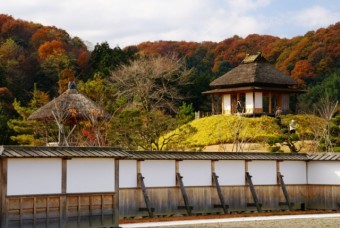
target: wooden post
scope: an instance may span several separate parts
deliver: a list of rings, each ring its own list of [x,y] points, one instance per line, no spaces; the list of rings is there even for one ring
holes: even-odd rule
[[[137,160],[137,182],[141,189],[143,194],[144,200],[146,207],[144,208],[139,208],[139,211],[147,211],[149,215],[150,218],[153,218],[153,213],[155,209],[153,208],[152,208],[150,199],[149,198],[147,193],[146,188],[144,181],[144,178],[141,173],[141,160]]]
[[[268,93],[269,99],[269,108],[268,106],[269,113],[272,113],[272,93],[270,92]]]
[[[115,193],[114,202],[113,219],[113,223],[114,227],[119,227],[119,159],[115,159],[115,181],[114,179],[115,187]]]
[[[1,158],[0,179],[1,178],[0,182],[1,186],[0,188],[1,194],[1,200],[0,215],[1,227],[7,227],[7,204],[6,200],[7,194],[7,177],[8,159],[6,158]]]
[[[192,206],[189,205],[189,202],[187,194],[182,180],[183,177],[179,174],[181,173],[176,173],[176,178],[179,184],[181,191],[183,199],[185,205],[184,207],[182,206],[178,206],[178,209],[184,209],[182,208],[186,209],[188,215],[191,216],[192,214],[192,208],[193,210]]]
[[[285,198],[286,202],[279,202],[280,207],[282,205],[287,205],[290,211],[294,210],[293,209],[293,206],[294,204],[290,202],[290,200],[289,195],[284,182],[283,178],[284,176],[279,172],[278,171],[277,176],[279,181],[281,185],[282,190]]]
[[[33,227],[36,227],[36,218],[37,220],[36,211],[36,197],[33,197]]]
[[[279,173],[280,171],[280,162],[278,159],[276,162],[276,172]],[[277,179],[277,185],[281,184],[280,183],[280,181],[278,177]]]
[[[253,91],[253,117],[255,117],[255,91]]]
[[[216,160],[211,160],[211,173],[215,173],[215,166]],[[179,173],[179,172],[178,171],[178,173]]]
[[[64,158],[62,160],[62,187],[61,185],[62,190],[61,192],[62,194],[60,198],[60,223],[61,227],[66,227],[67,225],[67,195],[66,197],[67,189],[67,160],[68,159]]]
[[[246,172],[246,179],[249,185],[251,192],[254,202],[255,203],[247,203],[247,206],[254,206],[256,207],[258,212],[261,212],[262,210],[261,208],[262,206],[259,202],[255,189],[255,188],[252,182],[252,176],[248,173],[250,172]]]
[[[151,207],[151,203],[147,193],[146,188],[144,182],[144,178],[141,173],[137,173],[138,182],[142,190],[143,196],[144,196],[144,200],[146,205],[146,208],[139,208],[140,212],[141,211],[147,210],[148,213],[150,218],[154,218],[153,217],[154,208]]]
[[[179,164],[180,160],[176,160],[175,163],[175,170],[176,174],[179,173]],[[177,184],[178,186],[178,183]]]
[[[224,214],[228,214],[228,210],[229,206],[225,204],[224,198],[219,184],[218,177],[214,171],[212,174],[212,175],[217,191],[220,201],[221,204],[219,205],[214,205],[215,208],[222,207],[222,208],[224,212]]]
[[[137,173],[141,173],[141,163],[140,165],[141,161],[142,160],[137,160],[137,165],[136,163],[137,167]]]
[[[211,99],[212,111],[212,115],[215,114],[215,106],[214,95],[211,95]]]
[[[77,199],[77,223],[79,227],[81,223],[81,198],[78,194]]]
[[[50,216],[49,209],[49,196],[46,196],[46,227],[49,227],[49,214]]]

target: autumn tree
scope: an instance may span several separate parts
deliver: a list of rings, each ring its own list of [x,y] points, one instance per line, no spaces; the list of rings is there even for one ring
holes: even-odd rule
[[[316,112],[319,116],[325,120],[325,126],[322,133],[321,138],[322,141],[324,146],[323,146],[326,152],[334,152],[334,147],[331,132],[331,122],[333,117],[337,111],[339,102],[338,100],[331,100],[326,94],[325,96],[321,98],[319,102],[314,105],[314,108]]]
[[[306,60],[299,60],[295,65],[292,71],[291,72],[291,76],[295,79],[297,80],[298,84],[302,85],[303,87],[304,83],[303,79],[313,77],[315,77],[315,73],[313,68],[311,64]]]
[[[31,71],[28,67],[29,61],[26,57],[24,49],[13,40],[9,38],[4,43],[0,44],[0,75],[2,83],[6,85],[10,92],[14,94],[19,99],[23,99],[27,96],[24,92],[30,89],[30,83],[32,83],[33,77],[30,75]]]
[[[117,100],[124,99],[127,101],[127,105],[148,112],[156,109],[163,110],[167,113],[176,113],[181,101],[184,97],[180,92],[180,87],[189,84],[189,77],[193,71],[187,69],[183,60],[179,60],[173,56],[171,57],[157,57],[143,58],[133,61],[130,65],[122,66],[119,70],[112,72],[110,79],[111,84],[116,90],[114,96]]]
[[[112,72],[110,80],[111,85],[116,91],[114,94],[115,100],[121,102],[121,110],[112,121],[113,128],[111,139],[113,143],[119,143],[130,149],[156,150],[160,150],[164,148],[164,142],[159,141],[161,136],[180,125],[175,117],[183,97],[179,91],[180,86],[187,84],[191,71],[186,68],[183,60],[179,60],[174,57],[152,57],[150,58],[143,58],[133,61],[129,66],[122,66],[119,70]]]
[[[59,74],[58,89],[58,93],[60,94],[67,90],[69,82],[75,81],[76,75],[75,77],[75,72],[74,70],[69,68],[64,68],[66,69],[61,70]]]
[[[111,113],[113,113],[120,108],[122,104],[119,100],[115,100],[115,98],[113,95],[116,91],[114,87],[108,85],[107,80],[105,80],[103,76],[99,73],[95,73],[97,74],[94,74],[93,78],[86,81],[87,82],[80,81],[78,82],[77,87],[80,92],[84,94],[88,97],[106,110]],[[102,95],[105,94],[105,96]],[[124,100],[123,103],[125,103]]]
[[[47,128],[43,124],[36,121],[31,120],[27,120],[28,116],[41,106],[49,101],[49,97],[46,93],[38,90],[35,87],[32,98],[28,105],[29,106],[23,106],[20,101],[15,100],[13,103],[14,108],[21,117],[17,119],[10,119],[8,122],[8,126],[17,134],[12,136],[11,135],[11,140],[21,145],[46,145]]]

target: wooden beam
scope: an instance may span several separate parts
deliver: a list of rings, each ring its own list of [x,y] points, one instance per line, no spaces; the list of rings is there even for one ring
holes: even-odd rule
[[[23,197],[20,197],[19,200],[19,223],[20,225],[18,226],[22,227],[23,221]]]
[[[261,202],[260,204],[255,190],[255,188],[252,181],[252,176],[248,173],[250,172],[246,172],[246,179],[249,185],[251,192],[254,202],[255,203],[247,203],[247,206],[254,206],[256,207],[258,212],[261,212],[262,210],[261,208],[262,206]]]
[[[278,159],[276,162],[276,173],[279,173],[280,171],[280,162]],[[280,181],[277,175],[277,183],[279,186],[280,183]]]
[[[269,101],[269,105],[268,109],[269,111],[267,112],[272,113],[272,93],[270,92],[268,93]]]
[[[137,167],[137,173],[141,173],[141,160],[137,160],[137,165],[136,163]]]
[[[175,163],[175,172],[178,173],[179,173],[179,164],[180,160],[176,160]]]
[[[291,203],[288,192],[285,185],[283,178],[284,176],[279,172],[277,172],[277,176],[283,192],[286,202],[279,202],[279,205],[284,205],[288,206],[289,210],[292,211],[293,209],[294,203]]]
[[[255,91],[253,91],[253,117],[255,117]]]
[[[185,206],[184,206],[186,210],[188,215],[190,216],[192,215],[192,211],[193,207],[190,206],[189,203],[188,197],[186,192],[185,187],[182,180],[183,177],[179,174],[181,173],[176,173],[176,178],[179,184],[183,199]],[[179,206],[178,209],[183,209],[183,206]]]
[[[115,187],[115,192],[114,201],[113,219],[113,223],[114,227],[119,227],[119,160],[117,159],[115,159],[115,181],[114,179]]]
[[[33,227],[36,227],[36,219],[37,221],[36,210],[37,210],[36,205],[37,204],[36,201],[36,197],[33,197]]]
[[[216,160],[211,160],[211,173],[215,173],[215,166]],[[176,173],[177,173],[177,172],[176,171]]]
[[[60,197],[60,221],[61,227],[66,227],[67,225],[67,195],[66,197],[67,189],[67,160],[68,159],[64,158],[62,160],[62,177],[61,190],[62,194]]]
[[[77,205],[78,203],[77,208],[77,221],[79,227],[81,223],[81,200],[79,194],[77,197]]]
[[[150,218],[154,218],[153,217],[154,208],[151,207],[151,202],[148,196],[145,185],[144,180],[144,178],[141,173],[137,173],[138,182],[142,190],[143,196],[144,196],[144,200],[146,205],[146,209],[142,208],[139,209],[142,210],[147,210],[148,213]]]
[[[226,205],[224,199],[221,189],[220,185],[219,184],[218,177],[214,171],[212,174],[212,175],[216,188],[220,201],[221,204],[219,205],[214,205],[214,207],[222,207],[222,208],[224,212],[224,214],[228,214],[228,211],[229,205]]]
[[[49,227],[49,215],[50,217],[49,208],[49,196],[46,196],[46,227]]]
[[[7,177],[8,163],[8,159],[6,158],[2,158],[1,161],[0,177],[1,179],[0,183],[1,185],[0,189],[1,193],[1,209],[0,207],[1,212],[0,215],[1,227],[7,227],[7,186]]]
[[[215,104],[214,99],[214,95],[211,95],[211,102],[212,108],[211,106],[212,114],[214,114],[215,110]]]

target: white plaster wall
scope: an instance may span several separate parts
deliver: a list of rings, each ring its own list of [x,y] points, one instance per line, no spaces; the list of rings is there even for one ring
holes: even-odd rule
[[[211,186],[212,177],[211,168],[211,161],[203,160],[186,160],[179,162],[179,172],[183,177],[182,181],[183,179],[184,186]]]
[[[255,92],[255,108],[261,108],[263,107],[263,103],[262,92]]]
[[[227,94],[223,95],[223,110],[225,114],[230,114],[231,112],[231,96],[230,94]]]
[[[248,171],[252,177],[253,184],[256,185],[272,185],[277,183],[276,165],[276,161],[250,161],[252,162],[248,162]]]
[[[216,162],[215,163],[215,172],[218,177],[219,175],[218,181],[219,179],[219,184],[222,186],[228,186],[245,185],[245,161],[237,160],[221,160]]]
[[[284,162],[280,162],[280,171],[283,176],[284,176],[283,179],[286,185],[287,184],[307,184],[307,179],[306,175],[307,173],[306,166],[306,162],[304,161],[282,161]]]
[[[133,188],[137,187],[137,161],[135,160],[120,160],[119,163],[119,187],[122,188]]]
[[[247,93],[246,94],[246,113],[253,113],[254,104],[253,93],[254,92],[249,92]]]
[[[61,193],[61,186],[62,160],[58,158],[18,158],[14,159],[8,159],[8,180],[7,195],[19,195],[42,194],[54,194]]]
[[[98,192],[114,192],[115,184],[114,171],[115,167],[114,163],[115,159],[107,158],[74,158],[67,161],[67,193],[75,193]]]
[[[173,160],[147,160],[141,162],[141,172],[144,178],[144,182],[146,187],[169,187],[176,186],[176,172],[175,161]]]
[[[340,161],[310,161],[307,166],[308,170],[308,184],[316,184],[335,185],[340,185]]]

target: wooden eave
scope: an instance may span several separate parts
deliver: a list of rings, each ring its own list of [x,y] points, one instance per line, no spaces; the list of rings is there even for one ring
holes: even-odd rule
[[[156,151],[158,152],[150,151],[128,151],[131,156],[126,159],[141,160],[295,160],[293,161],[299,160],[303,161],[308,160],[307,155],[302,153],[296,154],[279,153],[275,154],[271,153],[246,153],[224,152],[179,152],[175,151],[169,152]]]
[[[311,154],[308,154],[308,159],[312,161],[340,161],[340,153],[315,153]]]
[[[290,88],[269,87],[260,86],[248,86],[244,87],[226,88],[223,88],[215,89],[203,92],[202,94],[221,94],[237,92],[246,92],[253,91],[272,92],[290,93],[301,94],[299,93],[303,93],[307,92],[305,90]]]
[[[0,146],[0,157],[3,158],[64,158],[120,158],[118,159],[129,157],[129,153],[126,152],[118,148],[110,147],[45,147],[23,146]]]

